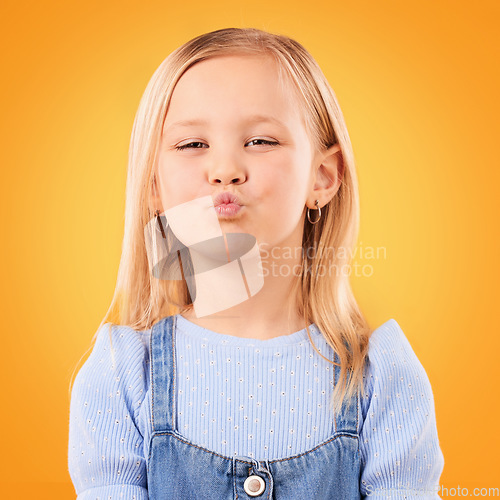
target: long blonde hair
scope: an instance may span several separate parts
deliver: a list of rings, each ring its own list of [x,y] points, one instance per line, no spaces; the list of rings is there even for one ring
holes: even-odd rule
[[[148,329],[161,318],[188,310],[192,305],[185,281],[159,280],[152,276],[149,269],[144,232],[144,228],[154,215],[149,205],[163,123],[175,85],[188,68],[200,61],[223,55],[268,55],[277,62],[280,82],[284,90],[284,82],[291,83],[302,108],[307,129],[316,152],[339,143],[344,170],[341,186],[333,198],[323,209],[319,222],[313,226],[305,217],[302,244],[301,271],[293,286],[293,292],[297,299],[293,306],[307,324],[314,322],[339,357],[341,372],[332,399],[334,410],[338,411],[345,397],[350,398],[359,387],[363,396],[363,372],[371,330],[355,299],[350,286],[348,273],[342,271],[349,268],[352,250],[356,242],[359,226],[359,204],[358,185],[352,148],[345,122],[334,92],[315,60],[300,43],[284,35],[274,34],[254,28],[226,28],[200,35],[177,48],[160,64],[150,80],[141,99],[134,122],[129,150],[124,235],[116,286],[110,306],[92,340],[94,342],[102,325],[109,322],[111,339],[111,324],[127,325],[136,330]],[[325,269],[343,270],[339,273],[321,273]],[[312,247],[315,251],[312,257],[307,249]]]

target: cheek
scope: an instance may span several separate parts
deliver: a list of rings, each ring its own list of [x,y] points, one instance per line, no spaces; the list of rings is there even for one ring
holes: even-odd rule
[[[282,231],[286,233],[292,230],[299,222],[305,203],[305,186],[306,182],[295,172],[288,170],[285,172],[281,171],[275,175],[266,175],[266,182],[261,182],[258,191],[260,201],[256,208],[258,212],[261,223],[264,227],[273,228],[272,231]]]
[[[308,178],[307,165],[298,164],[290,159],[290,161],[276,165],[272,165],[267,169],[260,173],[257,185],[260,187],[259,192],[264,200],[276,200],[280,203],[286,205],[301,203],[305,201],[307,188]]]
[[[194,199],[196,198],[199,191],[197,184],[200,180],[189,174],[188,170],[172,163],[168,164],[160,158],[157,171],[158,175],[159,188],[163,206],[165,210]]]

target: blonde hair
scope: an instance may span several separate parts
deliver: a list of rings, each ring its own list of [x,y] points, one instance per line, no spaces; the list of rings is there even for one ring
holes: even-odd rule
[[[363,396],[363,371],[367,352],[370,329],[355,299],[346,273],[323,276],[321,269],[348,270],[359,227],[359,210],[358,185],[352,148],[345,122],[334,92],[315,60],[300,43],[284,35],[274,34],[254,28],[226,28],[200,35],[174,50],[159,66],[150,80],[141,99],[133,126],[129,151],[124,236],[116,286],[111,304],[92,341],[96,339],[100,327],[106,323],[127,325],[136,330],[148,329],[161,318],[188,310],[192,305],[185,280],[180,281],[155,279],[150,273],[143,229],[153,216],[149,202],[152,191],[155,166],[166,112],[176,84],[189,67],[203,60],[224,55],[268,55],[276,60],[281,88],[285,91],[285,82],[290,83],[302,107],[304,121],[315,150],[320,151],[338,143],[344,168],[343,178],[339,189],[331,201],[321,209],[322,214],[318,223],[313,225],[305,218],[303,231],[301,271],[293,286],[293,292],[298,299],[292,305],[307,324],[314,322],[339,357],[341,370],[332,400],[334,410],[338,412],[344,398],[350,398],[359,387]],[[307,249],[315,247],[315,255],[311,257]]]

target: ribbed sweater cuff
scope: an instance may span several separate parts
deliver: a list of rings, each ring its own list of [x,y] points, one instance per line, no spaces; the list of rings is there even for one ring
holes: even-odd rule
[[[118,485],[109,485],[87,489],[82,492],[77,496],[77,500],[117,500],[121,499],[128,500],[148,500],[148,493],[147,489],[136,485],[124,484]]]

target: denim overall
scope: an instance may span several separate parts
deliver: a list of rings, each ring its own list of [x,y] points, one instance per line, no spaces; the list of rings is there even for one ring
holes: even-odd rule
[[[360,478],[359,431],[360,401],[358,392],[349,405],[345,401],[340,414],[332,418],[332,430],[329,438],[312,449],[289,458],[259,461],[249,457],[228,457],[192,443],[179,432],[176,419],[177,411],[175,353],[175,316],[167,316],[153,325],[150,341],[151,365],[151,413],[152,429],[147,468],[149,500],[187,500],[202,499],[225,500],[235,499],[248,500],[253,498],[271,500],[325,500],[330,499],[349,500],[360,499],[359,482]],[[339,367],[334,365],[336,381],[339,376]]]

